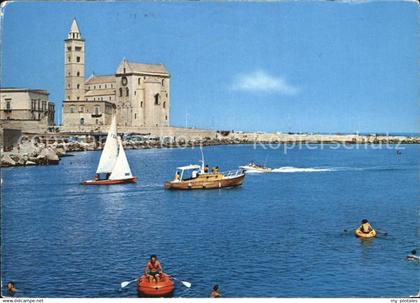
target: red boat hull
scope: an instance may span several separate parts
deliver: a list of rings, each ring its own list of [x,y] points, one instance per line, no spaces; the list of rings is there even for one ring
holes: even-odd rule
[[[140,277],[137,283],[137,289],[139,294],[143,296],[156,297],[166,297],[171,295],[175,289],[175,285],[173,281],[170,276],[165,274],[161,274],[159,283],[154,282],[149,282],[149,279],[144,275]]]
[[[81,182],[82,185],[114,185],[119,184],[136,183],[138,178],[134,177],[133,178],[121,180],[89,180]]]

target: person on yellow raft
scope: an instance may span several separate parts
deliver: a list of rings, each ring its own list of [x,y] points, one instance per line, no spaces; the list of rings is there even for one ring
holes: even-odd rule
[[[363,219],[359,228],[355,230],[355,233],[357,237],[364,238],[372,238],[376,236],[376,232],[369,223],[367,219]]]

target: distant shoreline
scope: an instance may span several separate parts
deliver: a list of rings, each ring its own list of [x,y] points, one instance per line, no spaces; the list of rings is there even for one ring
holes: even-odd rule
[[[222,133],[218,132],[213,136],[197,136],[197,132],[192,136],[173,136],[129,135],[123,136],[123,144],[125,149],[136,150],[158,148],[184,148],[204,146],[235,145],[252,145],[268,149],[282,149],[286,152],[295,148],[302,148],[304,144],[308,147],[314,145],[336,145],[336,149],[343,146],[349,149],[365,147],[393,149],[398,151],[401,144],[420,144],[420,137],[392,136],[386,136],[370,135],[366,136],[356,135],[283,134],[231,132]],[[1,157],[1,167],[10,167],[36,165],[45,165],[58,164],[61,158],[75,152],[102,150],[106,136],[102,134],[76,135],[57,134],[23,135],[16,144],[4,150]]]

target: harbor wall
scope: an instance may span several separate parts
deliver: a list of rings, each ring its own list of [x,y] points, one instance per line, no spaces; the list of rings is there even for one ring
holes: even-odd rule
[[[122,136],[124,149],[173,148],[181,148],[205,145],[251,144],[260,145],[266,148],[276,148],[283,146],[287,150],[297,147],[301,144],[326,144],[333,143],[345,145],[363,145],[367,146],[374,145],[385,148],[398,149],[400,144],[420,144],[420,137],[368,135],[350,135],[300,134],[293,134],[249,132],[217,131],[213,130],[164,127],[159,129],[155,128],[143,128],[141,132],[133,132],[126,128],[124,133],[119,132]],[[1,155],[1,166],[20,166],[35,165],[58,164],[60,158],[72,152],[101,150],[103,148],[107,132],[75,133],[24,133],[19,130],[9,130],[3,130],[7,137],[8,145],[3,147]]]

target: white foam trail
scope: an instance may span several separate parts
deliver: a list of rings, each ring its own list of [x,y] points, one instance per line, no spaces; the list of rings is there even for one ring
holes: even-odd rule
[[[283,167],[275,168],[270,172],[275,173],[302,173],[325,172],[330,172],[351,171],[362,171],[371,170],[384,169],[388,169],[390,168],[372,167],[332,167],[299,167],[285,166]],[[246,170],[247,175],[248,174],[263,174],[268,172],[264,172],[256,170]]]
[[[244,172],[247,174],[258,174],[265,173],[263,171],[253,170],[252,170],[249,169]]]
[[[334,168],[305,168],[293,167],[289,167],[285,166],[287,167],[282,167],[273,169],[272,172],[275,173],[289,173],[308,172],[327,172],[336,171],[336,169]]]

